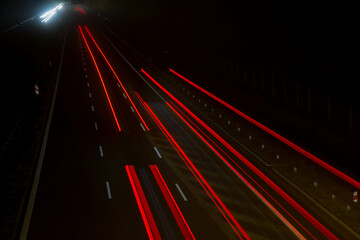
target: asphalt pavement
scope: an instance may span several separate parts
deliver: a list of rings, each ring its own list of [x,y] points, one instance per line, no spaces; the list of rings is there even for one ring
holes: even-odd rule
[[[121,88],[115,76],[83,25],[86,21],[77,19],[66,25],[64,52],[53,114],[34,204],[30,221],[23,223],[29,225],[28,232],[21,237],[31,239],[148,239],[150,234],[144,216],[150,224],[155,223],[162,239],[184,239],[182,230],[149,166],[156,165],[191,231],[196,239],[298,239],[311,237],[291,219],[289,224],[294,226],[300,234],[295,234],[278,214],[271,209],[242,181],[176,116],[163,100],[168,98],[153,85],[146,83],[140,69],[146,67],[144,62],[131,60],[137,57],[131,56],[126,61],[117,51],[130,52],[108,31],[102,31],[94,25],[88,25],[89,30],[107,58],[128,93]],[[191,169],[174,145],[159,127],[140,99],[135,95],[136,90],[195,166]],[[145,198],[136,195],[130,178],[125,166],[133,166],[139,181],[138,189],[142,187]],[[146,208],[145,197],[155,221],[153,223]],[[246,233],[246,236],[234,228],[236,221]],[[317,239],[324,239],[322,235],[309,226]],[[129,95],[143,120],[136,112],[130,100]],[[197,176],[193,173],[195,168],[200,172]],[[199,182],[199,174],[206,179]],[[121,128],[120,132],[117,126],[116,118]],[[145,130],[144,123],[149,127],[149,131]],[[79,24],[87,42],[84,41]],[[304,219],[300,217],[299,221],[303,223]],[[208,184],[207,190],[203,186]],[[103,81],[102,85],[99,72]]]

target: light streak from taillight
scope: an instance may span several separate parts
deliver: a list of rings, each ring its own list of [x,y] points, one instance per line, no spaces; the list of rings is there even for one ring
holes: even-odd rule
[[[86,26],[85,27],[85,28],[90,37],[103,57],[113,73],[117,80],[119,84],[125,93],[131,104],[135,110],[140,119],[147,130],[148,132],[149,130],[149,129],[147,125],[136,107],[131,98],[127,92],[125,88],[110,63],[107,59],[102,51],[94,39]]]
[[[268,133],[290,147],[305,156],[311,160],[329,171],[340,178],[352,185],[358,189],[360,189],[360,183],[332,166],[315,156],[298,146],[289,140],[285,138],[280,135],[259,122],[250,117],[237,109],[211,93],[192,82],[188,79],[173,70],[173,69],[169,68],[169,71],[204,93],[217,101],[226,107],[239,115],[256,126]]]
[[[185,240],[190,240],[195,239],[195,238],[183,215],[178,206],[162,176],[159,170],[156,165],[149,165],[150,168],[159,187],[171,211],[183,235]]]
[[[83,38],[84,41],[88,49],[93,61],[99,76],[104,90],[110,107],[116,124],[118,131],[121,132],[121,129],[112,104],[107,90],[104,83],[102,76],[100,72],[97,64],[91,50],[90,49],[85,37],[82,30],[80,25],[79,24],[79,29]]]
[[[138,92],[134,91],[134,93],[138,98],[140,102],[144,105],[144,101],[140,95],[139,96]],[[146,109],[145,105],[144,108]]]
[[[209,132],[229,150],[236,156],[256,174],[272,188],[292,206],[312,224],[323,234],[330,239],[339,239],[335,236],[317,220],[286,193],[278,186],[264,174],[237,151],[228,143],[213,130],[193,113],[183,104],[162,86],[152,77],[144,70],[142,69],[140,70],[151,80],[172,99],[183,109],[192,117],[203,127]]]
[[[156,240],[161,239],[160,234],[157,227],[149,206],[142,188],[134,167],[131,165],[126,165],[125,167],[130,183],[140,211],[146,230],[150,240]]]
[[[159,124],[156,120],[151,114],[147,107],[147,105],[144,105],[144,106],[150,115],[163,133],[167,139],[173,147],[183,161],[199,183],[203,188],[213,202],[220,212],[224,217],[231,227],[233,229],[240,239],[242,239],[238,232],[236,230],[233,225],[220,207],[219,205],[212,196],[201,181],[191,167],[184,157],[182,156],[180,151],[177,149],[175,145],[166,133]]]
[[[281,213],[276,210],[253,186],[225,159],[200,133],[191,126],[192,125],[196,127],[199,131],[219,149],[248,177],[264,192],[280,207],[310,235],[315,239],[315,237],[307,230],[282,206],[266,191],[250,176],[232,159],[215,143],[211,140],[212,139],[208,136],[198,127],[183,113],[182,113],[172,102],[173,106],[167,102],[168,105],[176,114],[203,142],[226,164],[245,184],[272,212],[300,239],[307,239],[300,234],[294,226],[283,217]],[[184,119],[183,116],[187,118],[187,120]]]
[[[240,239],[244,239],[240,236],[242,235],[245,239],[249,240],[250,238],[229,210],[208,183],[189,158],[178,144],[164,126],[160,121],[155,114],[147,104],[148,103],[144,102],[143,103],[145,107],[153,119],[159,127],[169,141],[178,153],[193,174],[212,200],[228,222]]]

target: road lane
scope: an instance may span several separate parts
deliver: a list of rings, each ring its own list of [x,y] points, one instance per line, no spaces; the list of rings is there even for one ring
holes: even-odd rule
[[[124,166],[128,164],[136,165],[136,169],[143,168],[155,163],[158,158],[144,132],[140,127],[138,120],[124,100],[114,103],[118,109],[128,109],[125,113],[129,132],[118,134],[114,129],[107,105],[105,95],[101,89],[95,69],[88,67],[86,71],[82,68],[73,66],[83,65],[82,59],[83,55],[85,62],[92,63],[84,51],[80,51],[81,55],[79,59],[74,58],[71,54],[65,55],[65,63],[59,89],[59,94],[55,108],[54,122],[51,128],[48,147],[36,202],[28,239],[77,239],[81,238],[96,239],[102,238],[109,239],[125,238],[130,239],[144,239],[146,233],[132,195],[129,183],[126,178]],[[66,52],[74,53],[74,44],[76,37],[76,30],[72,30],[70,40],[67,46]],[[172,229],[177,229],[176,223],[172,219],[171,214],[168,210],[165,216],[161,214],[156,218],[163,217],[169,221]],[[56,232],[62,231],[59,235],[51,236]],[[92,94],[92,98],[88,97],[89,89]],[[110,96],[116,98],[115,94],[111,91]],[[89,106],[93,106],[94,111],[89,110]],[[111,203],[109,196],[111,183]],[[158,190],[156,195],[161,196]],[[167,206],[163,201],[161,205]],[[103,184],[105,179],[106,189]],[[175,231],[178,236],[180,231]],[[150,188],[148,183],[146,189]]]
[[[103,160],[100,159],[98,145],[101,140],[98,136],[99,132],[94,130],[93,119],[98,117],[98,123],[104,136],[116,136],[114,128],[107,125],[112,124],[104,110],[106,103],[99,91],[94,91],[93,99],[100,105],[93,114],[89,109],[90,105],[83,70],[80,66],[80,54],[73,56],[74,53],[78,53],[78,42],[76,30],[70,30],[69,39],[65,49],[64,64],[61,76],[58,95],[55,106],[54,118],[50,131],[48,147],[46,153],[32,219],[27,239],[110,239],[129,238],[142,239],[146,237],[145,229],[141,228],[141,218],[136,214],[137,208],[130,193],[130,189],[122,166],[118,166],[116,172],[107,171],[108,166],[101,165],[102,161],[110,161],[111,149],[106,143],[102,143],[104,154]],[[109,204],[104,185],[105,179],[111,179],[112,187],[112,200],[117,199]],[[90,86],[98,81],[96,73],[88,69],[86,74],[90,74]],[[113,159],[114,164],[119,159]],[[123,216],[127,216],[125,222]]]
[[[165,108],[158,104],[154,105],[154,109],[164,121],[168,128],[172,132],[189,156],[194,162],[205,176],[210,179],[211,184],[215,185],[217,190],[221,192],[224,198],[229,199],[233,208],[232,210],[237,214],[240,219],[240,224],[245,226],[244,229],[247,230],[246,226],[247,224],[249,229],[252,229],[251,225],[257,226],[257,232],[252,234],[256,239],[256,234],[263,234],[263,237],[282,239],[296,239],[294,235],[287,229],[270,213],[265,208],[261,207],[262,211],[259,211],[260,207],[264,205],[258,201],[254,202],[254,198],[244,186],[239,184],[239,182],[230,177],[231,175],[230,171],[226,171],[221,168],[218,159],[214,158],[214,154],[212,152],[204,150],[203,144],[198,142],[195,136],[188,133],[186,128],[182,127],[172,115]],[[225,232],[232,231],[230,229]],[[251,238],[251,232],[249,234]]]
[[[307,224],[306,226],[306,220],[305,223],[304,225],[304,221],[302,218],[301,223],[302,221],[304,226],[305,224],[306,229],[308,226]],[[132,62],[132,64],[133,64],[133,63]]]
[[[81,40],[76,26],[69,33],[69,41],[66,46],[65,58],[54,115],[54,121],[50,129],[49,144],[47,149],[32,221],[30,226],[29,239],[144,239],[148,236],[125,169],[126,165],[134,166],[156,222],[159,226],[160,235],[175,239],[182,234],[148,167],[154,163],[158,166],[196,238],[201,239],[234,239],[236,236],[219,211],[158,128],[135,95],[134,90],[139,92],[190,157],[252,239],[296,239],[295,235],[280,222],[247,187],[228,170],[217,158],[169,109],[153,91],[116,52],[109,50],[112,48],[96,30],[94,36],[104,48],[104,52],[114,64],[114,68],[149,127],[150,131],[146,131],[141,121],[104,60],[93,44],[89,44],[99,67],[116,113],[124,130],[120,133],[116,131],[110,110],[98,75],[90,56]]]

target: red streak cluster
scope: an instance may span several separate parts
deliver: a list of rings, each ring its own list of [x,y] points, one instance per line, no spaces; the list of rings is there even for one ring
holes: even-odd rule
[[[156,239],[155,240],[161,239],[160,234],[149,206],[137,175],[135,170],[133,166],[129,165],[126,165],[125,168],[132,188],[139,208],[144,224],[150,240]]]
[[[192,82],[180,74],[176,72],[170,68],[169,71],[173,73],[177,76],[196,88],[217,101],[223,105],[239,115],[253,124],[271,135],[287,145],[308,158],[337,176],[355,187],[360,190],[360,183],[345,174],[327,163],[315,156],[293,143],[267,127],[264,125],[245,114],[229,104],[217,97],[211,93]]]
[[[248,240],[251,239],[250,238],[229,210],[208,183],[189,158],[175,140],[161,122],[155,114],[151,109],[146,102],[143,101],[141,97],[137,93],[137,95],[144,106],[155,122],[161,130],[165,136],[172,145],[192,173],[206,192],[227,221],[240,239],[243,239],[243,237]]]
[[[83,38],[84,41],[88,49],[95,66],[99,76],[105,93],[110,107],[111,109],[112,114],[114,118],[118,131],[121,132],[121,129],[112,104],[107,90],[97,64],[93,55],[92,51],[91,51],[86,39],[80,26],[79,25],[79,29]]]
[[[152,77],[145,71],[142,68],[141,71],[172,99],[186,112],[200,124],[204,128],[213,136],[220,142],[249,168],[265,182],[293,207],[323,234],[330,239],[337,239],[337,237],[335,236],[326,228],[309,213],[279,187],[263,173],[251,163],[237,151],[227,142],[221,137],[212,129],[200,119],[185,106],[169,92],[162,86]],[[238,176],[240,174],[235,170]],[[233,170],[234,172],[234,168],[230,168]]]
[[[182,214],[171,193],[166,184],[156,165],[150,165],[150,168],[159,187],[171,211],[183,235],[185,239],[186,240],[190,240],[195,239],[195,238],[183,215]]]
[[[125,88],[121,81],[108,60],[101,49],[100,48],[92,36],[90,32],[86,26],[85,27],[85,28],[90,37],[95,45],[99,51],[110,68],[117,80],[119,84],[125,93],[130,102],[140,119],[143,123],[148,132],[149,130],[149,129],[135,105],[132,100]]]

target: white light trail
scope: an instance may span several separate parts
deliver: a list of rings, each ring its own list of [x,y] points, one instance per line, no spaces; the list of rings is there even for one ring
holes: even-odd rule
[[[56,12],[56,10],[58,10],[62,9],[63,5],[63,3],[61,3],[54,8],[46,12],[40,16],[40,19],[44,19],[40,22],[47,22],[50,18],[54,16]]]

